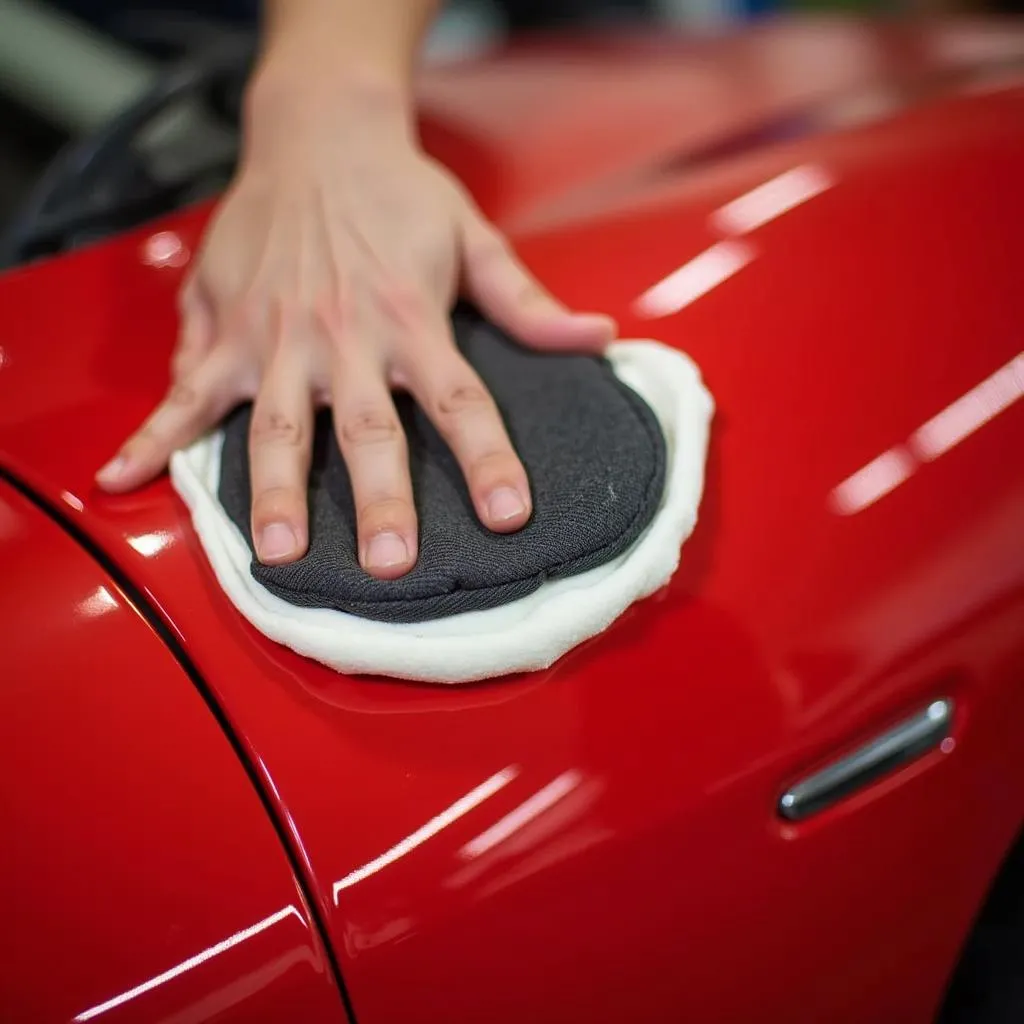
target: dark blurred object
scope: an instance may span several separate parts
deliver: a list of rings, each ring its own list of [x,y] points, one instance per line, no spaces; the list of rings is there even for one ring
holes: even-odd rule
[[[498,5],[507,16],[509,28],[514,31],[549,28],[571,23],[601,22],[649,16],[655,12],[651,0],[499,0]]]
[[[177,0],[149,6],[129,3],[124,0],[60,0],[59,5],[69,12],[116,35],[120,32],[126,17],[141,21],[155,12],[165,18],[169,11],[185,16],[200,16],[205,20],[238,25],[253,24],[257,21],[261,5],[257,0],[214,0],[208,3],[197,0]],[[656,11],[652,0],[489,0],[505,15],[509,28],[516,31],[542,29],[567,24],[577,24],[651,16]]]
[[[166,25],[168,15],[200,17],[208,24],[218,22],[240,24],[251,24],[257,19],[261,4],[256,0],[176,0],[172,2],[145,4],[131,3],[124,0],[59,0],[55,5],[78,17],[117,35],[126,18],[137,20],[159,19]]]
[[[254,37],[247,31],[209,30],[201,23],[173,15],[168,19],[146,18],[133,27],[132,19],[126,19],[121,29],[167,53],[181,54],[139,99],[95,133],[67,144],[52,162],[0,236],[0,269],[96,240],[218,192],[226,186],[234,170],[241,95],[254,50]]]
[[[41,171],[68,141],[67,134],[29,114],[4,97],[0,97],[0,124],[3,128],[0,144],[0,227],[6,224],[14,211],[29,193]]]

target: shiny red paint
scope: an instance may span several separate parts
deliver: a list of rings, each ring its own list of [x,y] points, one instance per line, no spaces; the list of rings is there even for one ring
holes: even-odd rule
[[[671,69],[696,60],[723,95],[715,51],[655,44],[532,53],[530,68],[547,70],[549,104],[516,107],[494,96],[495,81],[532,96],[530,80],[496,62],[427,80],[429,138],[513,233],[526,261],[566,301],[618,315],[625,336],[651,336],[686,349],[699,363],[718,405],[700,523],[671,585],[545,673],[452,690],[336,675],[262,639],[224,600],[166,479],[124,499],[100,496],[91,475],[165,388],[180,270],[145,265],[145,232],[1,280],[0,462],[93,539],[137,586],[184,645],[259,775],[320,904],[359,1022],[675,1021],[928,1022],[983,896],[1024,815],[1024,544],[1024,484],[1017,455],[1024,440],[1019,242],[1024,223],[1024,88],[994,84],[986,61],[924,60],[938,35],[875,35],[857,26],[834,30],[831,67],[845,54],[850,75],[823,92],[801,87],[802,29],[781,30],[730,52],[732,80],[757,82],[764,109],[720,101],[718,138],[685,134],[694,106]],[[955,741],[802,825],[784,825],[774,812],[781,791],[817,765],[941,695],[957,700]],[[722,207],[777,175],[808,166],[819,194],[738,235]],[[614,120],[653,140],[652,103],[681,133],[661,146],[580,122],[579,103],[617,81]],[[666,316],[645,317],[637,298],[687,263],[690,302]],[[237,829],[208,821],[209,860],[228,874],[247,865],[225,848]],[[119,685],[99,725],[128,730],[133,707]],[[202,210],[166,223],[194,250],[205,217]],[[210,886],[205,907],[220,915],[240,893]],[[199,765],[206,786],[240,774],[235,765]],[[109,656],[111,640],[81,636],[82,649]],[[111,827],[122,857],[132,856],[128,831]]]
[[[0,725],[0,823],[0,874],[5,879],[0,1000],[4,1020],[40,1023],[72,1020],[161,1021],[342,1021],[345,1015],[303,897],[255,789],[194,685],[116,583],[71,538],[10,486],[0,482],[0,615],[3,655]]]

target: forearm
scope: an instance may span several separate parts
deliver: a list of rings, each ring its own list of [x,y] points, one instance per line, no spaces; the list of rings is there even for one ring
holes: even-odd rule
[[[392,111],[406,119],[411,106],[411,82],[417,51],[442,0],[266,0],[261,53],[250,88],[250,113],[283,107],[298,126],[307,113],[317,117],[326,104],[342,112],[351,102],[378,109],[382,115]]]

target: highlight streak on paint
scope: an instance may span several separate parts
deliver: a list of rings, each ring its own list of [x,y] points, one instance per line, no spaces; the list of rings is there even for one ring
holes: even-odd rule
[[[387,851],[333,884],[333,897],[336,905],[343,890],[356,884],[407,854],[428,840],[456,820],[463,816],[496,793],[514,779],[518,774],[518,767],[509,766],[486,780]]]
[[[289,906],[234,934],[226,939],[206,949],[157,976],[103,1003],[93,1007],[81,1013],[74,1018],[74,1022],[86,1022],[135,998],[187,972],[262,932],[288,917],[293,915],[305,925],[303,917],[294,906]]]
[[[910,438],[911,448],[922,461],[931,461],[948,451],[1024,396],[1024,353],[1020,353],[1012,360],[948,406],[918,429]]]
[[[846,515],[856,513],[869,506],[909,478],[920,464],[930,462],[949,451],[1024,396],[1024,351],[961,396],[916,430],[904,446],[897,446],[880,455],[835,488],[830,495],[831,504],[835,512]]]
[[[794,168],[766,182],[718,209],[712,216],[712,223],[718,230],[728,234],[743,234],[754,230],[822,193],[835,183],[823,167],[811,163]]]
[[[571,770],[561,774],[462,848],[459,855],[467,859],[480,856],[541,815],[579,785],[582,777],[578,771]]]
[[[753,250],[746,244],[735,241],[722,241],[712,246],[672,272],[641,295],[634,304],[635,311],[638,315],[650,318],[664,317],[678,312],[736,273],[753,259]]]
[[[832,491],[831,500],[834,510],[841,514],[850,515],[859,512],[873,504],[909,478],[916,467],[914,459],[904,447],[895,447],[884,452],[841,483]]]

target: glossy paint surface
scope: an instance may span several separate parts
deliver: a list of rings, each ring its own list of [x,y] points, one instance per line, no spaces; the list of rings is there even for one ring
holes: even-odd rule
[[[1019,246],[1024,227],[1024,93],[999,66],[923,35],[882,36],[855,27],[838,34],[830,66],[849,72],[824,91],[808,88],[803,28],[777,32],[729,50],[733,79],[759,87],[726,90],[713,51],[660,43],[529,53],[532,68],[547,67],[547,104],[507,102],[531,83],[501,61],[428,79],[427,139],[465,176],[551,289],[571,303],[616,314],[626,337],[658,337],[695,357],[718,404],[700,523],[673,584],[544,673],[454,691],[338,676],[264,640],[238,617],[221,594],[166,479],[129,498],[104,498],[90,476],[165,388],[180,268],[152,267],[148,232],[0,280],[5,361],[0,372],[0,460],[93,537],[148,596],[187,648],[257,769],[317,892],[360,1022],[757,1020],[920,1023],[931,1019],[972,917],[1024,813],[1024,544],[1024,381]],[[953,742],[821,815],[794,827],[775,817],[776,799],[795,780],[943,695],[957,701]],[[620,87],[601,133],[579,113],[581,95],[599,96],[611,79]],[[718,105],[719,134],[686,130],[700,82]],[[194,251],[205,214],[201,211],[161,225]],[[678,68],[704,68],[682,88]]]
[[[345,1017],[306,906],[269,820],[248,777],[191,682],[116,585],[69,537],[8,485],[0,483],[0,681],[0,874],[5,879],[0,980],[0,1016],[9,1021],[226,1022],[343,1021]]]

